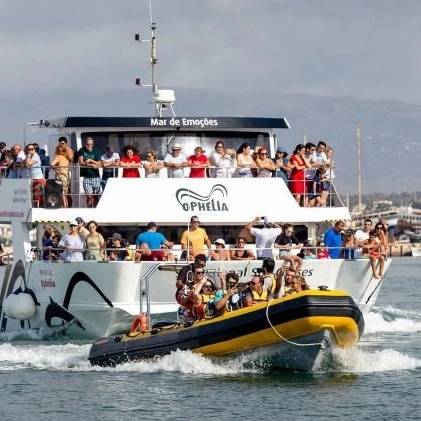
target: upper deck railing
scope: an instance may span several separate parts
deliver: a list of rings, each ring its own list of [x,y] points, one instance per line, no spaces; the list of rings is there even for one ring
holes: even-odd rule
[[[10,177],[10,171],[5,167],[0,167],[0,178],[28,178],[32,179],[32,206],[37,207],[72,207],[76,208],[95,207],[105,189],[109,178],[124,178],[123,171],[126,167],[139,170],[139,178],[168,178],[169,168],[164,167],[151,171],[141,164],[127,166],[106,167],[114,174],[105,174],[102,168],[99,168],[99,177],[80,177],[80,164],[72,164],[67,167],[54,167],[50,166],[36,167],[41,169],[43,177],[34,179],[30,175],[30,170],[26,168],[18,168],[14,170],[13,177]],[[271,171],[255,167],[233,166],[224,168],[208,165],[185,167],[184,177],[176,178],[190,178],[187,169],[203,169],[203,175],[195,178],[234,179],[265,178],[281,178],[290,189],[292,194],[297,198],[301,206],[310,207],[341,207],[345,206],[337,191],[333,180],[326,178],[314,178],[314,172],[307,172],[304,178],[291,180],[279,170]],[[295,189],[291,189],[293,184]]]

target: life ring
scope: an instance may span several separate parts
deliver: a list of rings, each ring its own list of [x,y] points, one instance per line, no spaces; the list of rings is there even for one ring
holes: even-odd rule
[[[138,333],[138,332],[142,333],[142,334],[146,332],[148,328],[148,323],[146,315],[143,313],[137,316],[136,316],[131,325],[130,333]]]

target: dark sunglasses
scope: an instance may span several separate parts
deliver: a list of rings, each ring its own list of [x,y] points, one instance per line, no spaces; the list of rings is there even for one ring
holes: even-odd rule
[[[204,271],[196,271],[195,274],[204,274]]]

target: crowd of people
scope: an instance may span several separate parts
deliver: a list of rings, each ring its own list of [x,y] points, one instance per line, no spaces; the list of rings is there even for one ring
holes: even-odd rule
[[[344,221],[336,221],[333,226],[325,231],[323,239],[313,244],[306,240],[300,240],[295,236],[294,226],[288,223],[279,225],[257,217],[243,228],[232,246],[228,246],[224,238],[218,238],[212,242],[197,216],[192,216],[186,230],[184,230],[179,241],[181,248],[174,249],[174,242],[170,241],[160,232],[155,222],[148,222],[146,230],[139,233],[133,246],[116,231],[108,239],[104,239],[95,220],[85,223],[80,216],[69,223],[69,231],[62,236],[52,225],[46,227],[43,238],[42,260],[61,260],[67,262],[88,260],[107,261],[122,261],[126,260],[141,261],[193,261],[197,255],[205,255],[207,260],[214,261],[264,260],[271,259],[281,260],[297,273],[301,270],[304,260],[313,259],[347,259],[366,258],[370,259],[374,278],[382,278],[388,249],[388,239],[386,227],[381,221],[374,226],[371,220],[365,220],[363,228],[355,232],[345,228]],[[254,245],[247,241],[246,237],[254,239]]]
[[[178,273],[176,284],[176,299],[180,306],[178,313],[179,318],[185,322],[214,317],[229,311],[234,311],[244,307],[249,307],[259,303],[266,302],[272,299],[294,294],[309,289],[304,277],[288,265],[285,265],[275,274],[275,260],[268,258],[263,261],[260,274],[251,276],[250,280],[245,283],[240,283],[238,274],[232,271],[228,272],[219,272],[219,279],[212,278],[206,271],[207,257],[203,254],[198,254],[193,263],[186,266]]]
[[[51,160],[37,143],[31,143],[23,147],[17,143],[8,150],[5,142],[0,142],[0,175],[10,178],[30,178],[32,182],[34,202],[38,207],[43,205],[43,189],[46,178],[54,178],[61,187],[63,208],[71,205],[71,178],[75,176],[71,171],[71,165],[79,166],[79,174],[83,179],[83,186],[88,207],[95,207],[109,178],[118,177],[120,167],[123,178],[141,178],[141,167],[146,178],[160,178],[161,170],[166,169],[168,178],[179,178],[183,177],[198,178],[210,177],[239,178],[257,177],[261,178],[278,177],[285,181],[299,205],[319,207],[328,205],[329,195],[332,191],[332,181],[335,177],[334,170],[333,149],[323,141],[319,141],[317,145],[310,143],[297,145],[289,159],[287,152],[279,149],[272,160],[266,147],[256,147],[253,151],[248,143],[241,144],[237,151],[226,146],[222,140],[217,141],[213,151],[208,157],[201,146],[197,146],[191,156],[186,156],[183,152],[181,144],[175,143],[170,146],[170,150],[162,161],[158,159],[156,151],[148,148],[143,159],[135,146],[127,145],[123,148],[121,156],[111,145],[107,145],[102,153],[96,148],[94,138],[88,136],[84,141],[84,146],[77,151],[72,150],[66,137],[58,137],[58,142]]]

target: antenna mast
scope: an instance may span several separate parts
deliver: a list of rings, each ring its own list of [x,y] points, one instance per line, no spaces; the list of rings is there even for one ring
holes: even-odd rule
[[[152,17],[152,0],[149,0],[149,13],[150,17],[151,39],[141,39],[140,34],[135,32],[134,38],[136,42],[150,43],[151,45],[150,55],[151,73],[151,84],[142,84],[140,78],[136,78],[136,85],[142,87],[148,87],[152,88],[152,92],[156,115],[161,118],[166,109],[170,109],[173,116],[176,116],[173,106],[175,99],[175,92],[171,89],[158,89],[156,78],[156,66],[158,62],[157,53],[157,39],[155,32],[157,26]]]

